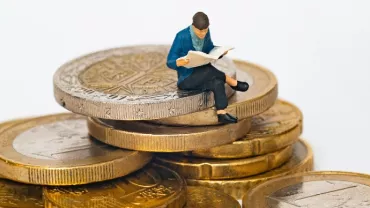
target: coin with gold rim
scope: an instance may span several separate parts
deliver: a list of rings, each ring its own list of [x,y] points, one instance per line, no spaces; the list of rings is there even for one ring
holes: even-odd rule
[[[234,62],[238,68],[237,75],[238,80],[246,81],[251,85],[247,92],[236,92],[229,100],[229,105],[225,110],[241,119],[242,119],[259,114],[265,111],[273,105],[278,95],[278,87],[276,78],[273,73],[268,70],[254,64],[240,60],[234,60]],[[218,121],[215,108],[214,107],[203,110],[179,116],[174,116],[150,121],[152,122],[170,125],[187,125],[191,126],[214,125],[218,124]]]
[[[30,185],[19,183],[4,179],[0,179],[0,207],[9,208],[43,208],[44,206],[42,195],[42,187],[40,186]]]
[[[155,156],[155,163],[161,164],[174,170],[187,179],[226,179],[241,178],[262,173],[280,166],[290,158],[292,154],[292,146],[288,146],[281,150],[275,152],[260,156],[247,158],[226,160],[210,159],[195,158],[183,156],[177,156],[173,154],[159,155]]]
[[[80,115],[68,113],[63,113],[21,120],[10,125],[4,124],[6,128],[2,128],[0,123],[0,175],[9,179],[25,183],[47,185],[68,185],[83,184],[107,180],[123,176],[128,174],[141,168],[151,160],[152,155],[148,153],[119,149],[96,141],[89,138],[86,123],[86,118]]]
[[[249,132],[251,120],[249,119],[244,119],[235,124],[230,124],[217,126],[189,127],[169,126],[154,124],[142,121],[119,121],[90,118],[88,120],[88,125],[89,133],[97,139],[105,143],[115,146],[127,149],[132,149],[141,151],[162,152],[175,152],[188,151],[203,148],[208,148],[232,142],[239,138],[241,138]]]
[[[252,126],[250,132],[243,138],[230,144],[223,145],[212,148],[183,153],[186,155],[207,158],[215,158],[224,159],[241,158],[265,154],[273,152],[292,144],[297,141],[302,132],[302,121],[303,117],[301,111],[295,106],[287,101],[277,100],[275,104],[269,109],[263,113],[252,118]]]
[[[370,208],[370,175],[347,172],[326,171],[322,172],[311,172],[292,175],[274,179],[260,184],[249,191],[243,198],[243,208],[289,208],[302,207],[309,208],[328,207],[332,208],[336,207],[345,208]]]
[[[66,187],[45,187],[44,191],[45,207],[52,208],[99,208],[103,207],[116,208],[121,208],[125,207],[129,208],[176,208],[183,207],[186,202],[186,182],[177,173],[165,167],[151,164],[144,168],[125,177],[120,178],[104,182],[85,185]]]
[[[187,188],[187,200],[186,204],[183,208],[239,208],[241,207],[238,201],[233,198],[230,196],[220,191],[218,191],[214,189],[203,187],[197,186],[199,187],[189,186]]]
[[[205,180],[187,179],[187,184],[191,186],[202,186],[207,187],[214,188],[232,196],[237,199],[241,199],[250,188],[262,182],[275,178],[283,176],[294,173],[310,171],[313,169],[313,155],[312,150],[308,143],[303,140],[300,140],[293,145],[293,154],[289,161],[280,167],[259,175],[237,179],[223,180]]]
[[[190,91],[179,90],[176,84],[178,80],[176,71],[167,67],[166,60],[170,47],[169,45],[138,45],[118,48],[114,48],[93,53],[77,58],[65,64],[58,69],[54,76],[54,95],[57,102],[65,108],[73,112],[93,117],[116,120],[146,120],[181,115],[205,109],[214,105],[214,97],[212,92],[196,90]],[[217,61],[214,65],[216,68],[228,75],[235,78],[236,74],[236,67],[232,60],[226,57]],[[226,84],[225,93],[229,97],[235,92]]]

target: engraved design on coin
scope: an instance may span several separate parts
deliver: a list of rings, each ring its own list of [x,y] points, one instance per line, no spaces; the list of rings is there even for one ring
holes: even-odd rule
[[[200,93],[200,91],[184,91],[177,89],[177,71],[170,69],[166,66],[166,57],[170,46],[164,45],[141,45],[143,46],[116,48],[97,52],[80,58],[67,63],[58,70],[54,77],[55,83],[59,88],[68,93],[77,97],[81,97],[88,100],[104,102],[127,103],[146,103],[161,102]],[[230,61],[220,59],[213,65],[230,76],[236,75],[236,66]]]
[[[0,179],[0,207],[4,207],[11,208],[11,207],[18,208],[40,208],[44,207],[42,199],[42,187],[40,186],[27,185],[13,182],[11,181]]]
[[[153,168],[147,168],[143,170],[132,174],[128,176],[102,183],[88,184],[88,185],[73,187],[49,187],[46,193],[48,200],[56,201],[56,204],[68,204],[69,206],[80,207],[151,207],[154,205],[164,204],[168,198],[181,188],[180,183],[175,175],[166,170],[162,170],[158,171]]]
[[[340,208],[366,208],[370,207],[370,187],[365,185],[351,182],[339,181],[333,181],[330,180],[326,181],[313,181],[301,183],[286,187],[277,191],[266,197],[267,203],[270,208]]]
[[[278,100],[273,106],[266,111],[252,118],[252,128],[248,135],[248,139],[256,137],[262,137],[265,135],[277,135],[285,132],[297,126],[302,118],[298,109],[290,104],[283,101]]]
[[[22,133],[15,138],[13,142],[13,148],[18,152],[26,156],[39,159],[56,160],[65,160],[84,159],[90,157],[107,155],[107,150],[111,150],[108,145],[98,142],[96,142],[90,139],[87,133],[88,132],[85,119],[80,119],[78,120],[66,120],[37,126]]]

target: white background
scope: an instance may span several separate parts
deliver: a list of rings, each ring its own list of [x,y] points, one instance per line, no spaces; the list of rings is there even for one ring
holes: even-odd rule
[[[309,141],[314,151],[316,170],[337,170],[370,173],[370,138],[369,133],[370,121],[370,81],[370,2],[366,0],[313,0],[307,1],[291,0],[195,1],[141,1],[137,0],[125,1],[18,1],[0,1],[0,50],[1,64],[0,89],[1,97],[0,120],[65,111],[54,100],[52,88],[52,77],[57,68],[66,61],[90,52],[113,47],[141,44],[171,44],[176,33],[191,24],[192,15],[199,10],[204,12],[210,17],[212,38],[215,44],[235,46],[235,50],[229,53],[229,57],[247,60],[267,67],[277,76],[279,84],[279,96],[297,105],[304,114],[304,130],[303,137]]]

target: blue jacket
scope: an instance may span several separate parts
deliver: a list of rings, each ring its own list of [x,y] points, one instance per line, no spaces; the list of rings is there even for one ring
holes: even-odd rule
[[[190,75],[193,71],[193,69],[184,67],[183,66],[179,67],[176,64],[176,59],[187,55],[188,51],[191,50],[195,51],[195,48],[193,46],[191,37],[190,32],[190,26],[182,30],[177,33],[167,57],[167,65],[168,67],[177,71],[178,79],[177,85]],[[210,33],[209,29],[204,39],[204,43],[202,51],[203,52],[208,54],[211,50],[215,47],[211,39]]]

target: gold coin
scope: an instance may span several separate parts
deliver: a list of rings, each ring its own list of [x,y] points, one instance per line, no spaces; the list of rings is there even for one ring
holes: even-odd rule
[[[4,179],[0,179],[0,207],[5,208],[43,208],[44,206],[42,198],[42,186],[28,185],[19,183]]]
[[[328,172],[311,172],[292,175],[274,179],[260,184],[249,191],[243,198],[243,208],[293,208],[297,207],[312,208],[370,208],[370,175],[360,174],[361,173],[341,172],[330,171]]]
[[[250,132],[243,138],[230,144],[223,145],[207,149],[198,150],[182,153],[186,155],[207,158],[214,158],[225,159],[242,158],[270,153],[276,151],[294,143],[297,141],[302,132],[302,119],[303,117],[301,112],[297,107],[290,103],[282,100],[277,100],[275,104],[269,109],[263,113],[252,118],[252,126]]]
[[[237,75],[238,80],[245,80],[249,82],[250,88],[245,92],[236,92],[229,100],[229,105],[225,110],[241,119],[242,119],[262,113],[273,105],[278,95],[278,91],[277,80],[273,73],[268,70],[254,64],[239,60],[234,60],[234,62],[238,68]],[[204,110],[183,115],[164,118],[150,121],[153,122],[169,125],[189,125],[193,126],[206,125],[213,125],[218,124],[218,121],[215,108],[213,107]]]
[[[250,126],[251,120],[247,119],[241,120],[237,123],[217,126],[190,127],[167,126],[154,124],[142,121],[121,121],[107,120],[92,118],[88,118],[88,128],[91,135],[103,142],[118,147],[143,151],[160,152],[175,152],[188,151],[203,148],[208,148],[232,142],[248,133]]]
[[[222,192],[218,191],[214,189],[203,187],[199,187],[188,186],[187,189],[187,200],[186,204],[184,208],[239,208],[241,207],[238,201],[233,198],[230,196]]]
[[[294,173],[301,172],[311,171],[313,168],[313,155],[312,150],[308,143],[302,140],[300,140],[293,145],[293,155],[289,161],[280,167],[265,173],[259,175],[237,179],[225,180],[203,180],[187,179],[187,184],[191,186],[203,186],[207,187],[214,188],[232,196],[237,199],[241,199],[250,188],[262,182],[275,178]]]
[[[155,162],[170,168],[174,170],[187,179],[226,179],[241,178],[262,173],[280,166],[288,160],[292,154],[292,146],[288,146],[283,149],[276,152],[260,156],[248,158],[225,160],[209,159],[195,158],[183,156],[171,155],[159,155],[155,157]]]
[[[141,168],[151,160],[152,155],[148,153],[120,149],[89,139],[86,123],[86,118],[76,114],[65,113],[27,119],[4,128],[0,127],[0,174],[6,178],[25,183],[47,185],[72,185],[89,183],[111,179],[126,175]]]
[[[104,182],[78,186],[68,187],[44,187],[44,193],[45,207],[52,208],[101,208],[105,207],[114,208],[175,208],[183,207],[186,202],[186,182],[177,173],[165,167],[159,166],[154,164],[150,164],[143,169],[125,177]]]
[[[200,91],[201,90],[187,91],[179,90],[176,84],[178,80],[176,71],[167,67],[166,62],[166,58],[170,49],[169,45],[137,45],[100,51],[83,56],[73,60],[65,64],[58,69],[54,76],[54,95],[57,102],[65,108],[73,112],[93,117],[116,120],[146,120],[181,115],[205,109],[214,105],[214,100],[213,93]],[[217,61],[214,66],[228,75],[235,78],[236,76],[236,67],[232,60],[225,57]],[[235,92],[226,84],[226,95],[229,97]]]

